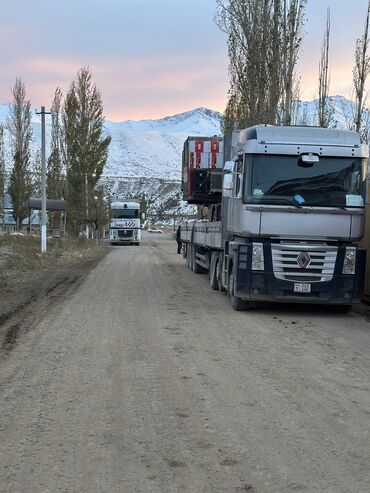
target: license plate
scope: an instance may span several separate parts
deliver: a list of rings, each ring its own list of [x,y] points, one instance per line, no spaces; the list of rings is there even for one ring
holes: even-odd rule
[[[310,293],[311,291],[311,284],[309,283],[294,283],[294,292],[299,293]]]

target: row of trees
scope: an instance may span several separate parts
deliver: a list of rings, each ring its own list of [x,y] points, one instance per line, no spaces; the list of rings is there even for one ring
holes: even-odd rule
[[[60,87],[56,88],[51,108],[51,133],[50,152],[47,162],[47,197],[53,199],[66,199],[68,203],[68,227],[71,233],[78,234],[90,225],[96,229],[106,217],[107,213],[103,190],[96,186],[103,172],[108,156],[108,150],[111,138],[104,135],[104,121],[102,95],[93,80],[89,66],[79,70],[64,99]],[[0,193],[5,194],[5,167],[4,134],[8,130],[11,146],[12,169],[9,182],[8,191],[12,200],[14,216],[18,229],[28,214],[28,199],[33,193],[40,194],[41,168],[41,157],[39,152],[36,152],[33,170],[31,164],[31,146],[32,138],[31,115],[31,104],[26,95],[25,84],[18,77],[12,89],[13,101],[6,127],[0,127]]]
[[[230,85],[224,121],[224,131],[228,132],[237,127],[242,128],[261,123],[290,125],[298,123],[296,111],[300,93],[300,80],[296,70],[300,52],[307,0],[217,0],[218,7],[216,17],[216,24],[227,34],[228,48]],[[368,39],[370,5],[369,1],[364,33],[356,42],[355,59],[353,74],[354,99],[351,118],[347,122],[348,127],[361,133],[363,138],[368,141],[370,123],[366,109],[366,100],[365,83],[370,71],[370,61],[368,51],[369,37]],[[319,126],[328,127],[332,122],[334,111],[329,98],[330,75],[329,58],[330,36],[330,12],[328,8],[326,24],[319,63],[317,120]]]
[[[296,98],[298,81],[296,74],[296,66],[302,38],[301,33],[304,17],[306,0],[217,0],[218,6],[216,21],[219,27],[227,33],[229,62],[230,86],[225,114],[225,131],[238,127],[246,127],[260,123],[274,124],[279,123],[289,125],[292,121],[293,105]]]

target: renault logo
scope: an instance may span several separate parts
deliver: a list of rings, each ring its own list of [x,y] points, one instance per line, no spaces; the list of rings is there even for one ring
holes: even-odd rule
[[[297,258],[297,262],[299,266],[303,269],[307,268],[311,261],[311,258],[307,252],[301,252]]]

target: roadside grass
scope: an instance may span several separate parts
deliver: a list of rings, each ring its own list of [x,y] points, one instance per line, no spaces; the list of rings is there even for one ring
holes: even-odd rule
[[[40,269],[45,269],[57,265],[71,265],[85,260],[92,259],[103,254],[105,247],[92,240],[71,237],[63,238],[48,238],[47,243],[47,253],[41,255],[40,237],[36,236],[20,235],[5,235],[0,237],[0,289],[6,289],[16,282],[27,276],[28,273]]]

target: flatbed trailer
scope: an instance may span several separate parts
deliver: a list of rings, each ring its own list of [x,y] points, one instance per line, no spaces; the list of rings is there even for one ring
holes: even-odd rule
[[[229,292],[233,308],[237,310],[249,309],[257,302],[266,301],[333,305],[338,311],[347,312],[362,296],[365,269],[366,251],[358,245],[364,234],[364,208],[368,147],[362,143],[357,132],[305,127],[283,127],[257,126],[237,133],[233,160],[226,162],[224,167],[221,205],[215,204],[209,207],[208,221],[203,220],[183,223],[181,227],[181,238],[187,266],[196,273],[208,273],[212,289]],[[221,210],[215,213],[217,206]]]

